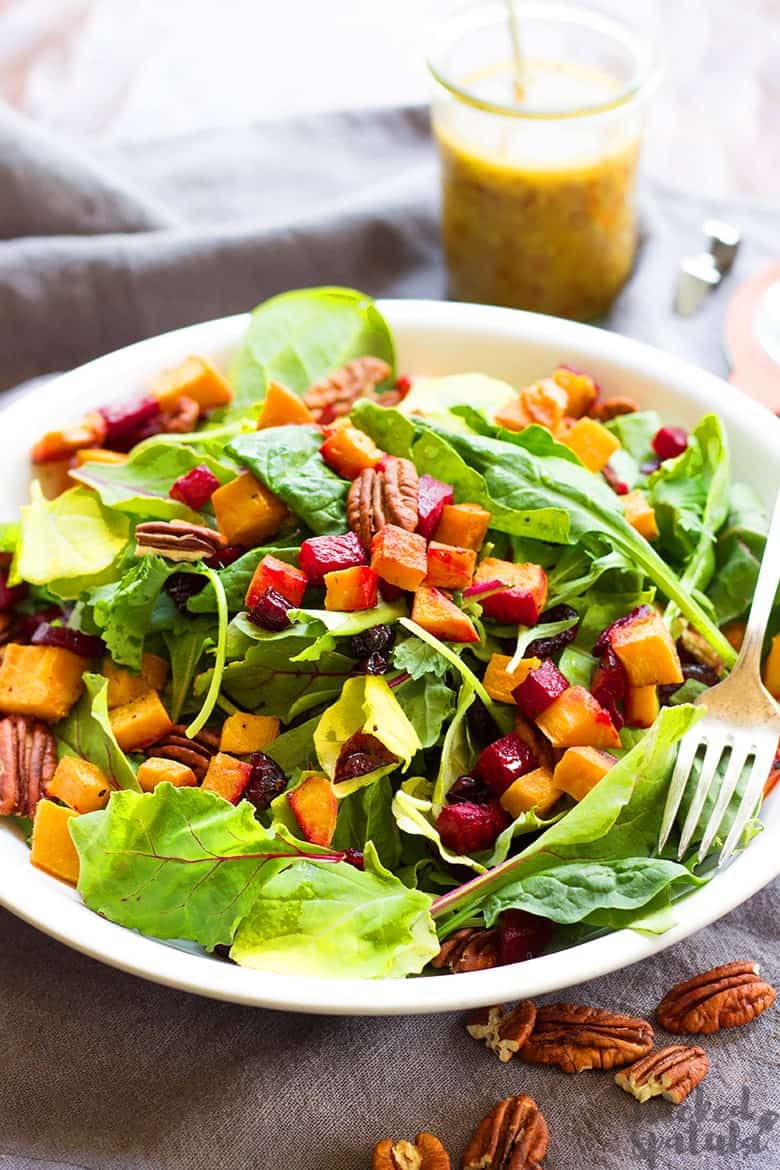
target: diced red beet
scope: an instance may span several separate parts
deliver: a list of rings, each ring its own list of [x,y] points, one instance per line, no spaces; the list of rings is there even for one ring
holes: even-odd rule
[[[417,531],[428,540],[432,538],[440,520],[445,505],[453,504],[454,492],[452,486],[444,483],[427,474],[423,474],[419,479],[418,490],[418,520]]]
[[[618,708],[618,703],[622,703],[625,698],[628,687],[628,679],[624,666],[609,643],[602,654],[600,662],[594,673],[591,685],[591,693],[605,711],[609,713],[616,730],[620,731],[625,722],[622,714]]]
[[[367,564],[367,555],[354,531],[344,534],[332,536],[327,535],[309,538],[302,543],[298,559],[299,565],[313,584],[322,584],[325,573]]]
[[[250,611],[257,601],[268,589],[272,589],[287,600],[293,606],[300,606],[309,580],[301,569],[287,563],[268,553],[259,563],[252,577],[246,594],[245,603]]]
[[[484,804],[466,802],[444,806],[439,814],[436,823],[442,842],[446,848],[459,855],[477,853],[489,849],[494,843],[499,833],[511,823],[511,819],[497,800]]]
[[[380,578],[378,584],[379,592],[384,602],[391,604],[403,596],[404,591],[401,587],[385,581]]]
[[[628,494],[629,490],[628,484],[621,480],[612,466],[608,463],[602,470],[602,476],[616,495],[622,496]]]
[[[407,375],[399,375],[396,380],[394,387],[404,398],[408,394],[412,387],[412,379]]]
[[[601,632],[592,652],[599,657],[605,650],[611,646],[611,640],[613,632],[631,625],[639,618],[645,617],[651,614],[652,609],[647,603],[637,607],[628,614],[617,619]]]
[[[353,848],[349,848],[344,851],[343,861],[362,871],[365,867],[364,855],[362,851]]]
[[[544,660],[538,668],[529,672],[524,681],[514,688],[512,693],[516,703],[526,717],[533,720],[545,710],[569,687],[569,682],[550,658]]]
[[[247,550],[243,545],[226,545],[217,551],[213,556],[204,559],[204,563],[211,568],[218,569],[226,567],[238,560]]]
[[[8,584],[8,572],[0,572],[0,611],[6,611],[12,608],[14,604],[23,599],[27,593],[27,587],[24,583],[11,587]]]
[[[658,430],[652,440],[652,447],[659,459],[663,461],[676,457],[684,453],[688,446],[688,435],[684,428],[678,427],[668,427],[664,426]]]
[[[206,465],[200,464],[177,479],[172,486],[169,492],[170,497],[197,511],[202,509],[219,486],[219,480]]]
[[[102,639],[96,636],[91,636],[65,626],[58,626],[45,622],[40,624],[33,634],[31,640],[32,645],[51,646],[66,649],[83,658],[90,659],[100,656],[105,653],[105,645]]]
[[[512,732],[495,741],[481,752],[474,769],[475,774],[499,796],[517,779],[537,766],[538,761],[528,745],[516,734]]]
[[[248,614],[250,620],[256,625],[267,630],[277,632],[287,628],[291,624],[288,615],[288,611],[294,608],[288,600],[269,587],[258,599]]]
[[[106,434],[102,445],[110,449],[125,450],[139,440],[145,427],[160,414],[160,404],[155,397],[146,397],[128,402],[115,404],[99,408],[99,412],[106,425]]]
[[[529,960],[543,953],[549,944],[554,930],[554,923],[547,919],[518,909],[510,909],[501,913],[499,925],[499,965],[506,965]]]

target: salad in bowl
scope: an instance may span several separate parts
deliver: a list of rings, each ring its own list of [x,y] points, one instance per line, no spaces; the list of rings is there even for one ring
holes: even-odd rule
[[[680,861],[674,834],[659,856],[658,832],[678,743],[700,714],[692,703],[733,666],[763,547],[766,515],[749,487],[731,482],[727,439],[718,417],[706,414],[690,432],[631,401],[629,385],[604,386],[564,362],[522,386],[471,371],[439,378],[396,369],[392,332],[371,298],[350,289],[316,289],[279,295],[257,308],[229,368],[221,372],[206,354],[186,354],[124,403],[101,406],[34,444],[31,501],[1,530],[0,811],[28,838],[34,866],[75,886],[87,907],[111,921],[154,938],[189,942],[242,966],[284,974],[374,979],[477,970],[527,959],[620,928],[663,933],[673,920],[675,903],[711,877],[720,844],[699,864],[696,841]],[[780,695],[780,636],[767,642],[766,687]],[[760,829],[759,808],[741,844]]]

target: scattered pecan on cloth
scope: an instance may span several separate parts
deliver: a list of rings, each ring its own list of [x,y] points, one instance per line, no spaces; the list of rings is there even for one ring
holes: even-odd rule
[[[501,1100],[478,1126],[465,1152],[462,1163],[463,1170],[538,1170],[547,1151],[549,1140],[549,1132],[546,1122],[535,1101],[526,1095],[519,1095]]]
[[[742,961],[719,966],[673,987],[663,999],[656,1010],[656,1019],[665,1030],[674,1034],[712,1034],[724,1028],[742,1026],[759,1015],[774,1003],[776,996],[775,989],[759,977],[757,963]]]
[[[213,556],[220,551],[225,542],[221,534],[207,527],[188,523],[180,520],[162,521],[153,520],[138,524],[135,530],[136,547],[135,552],[136,556],[151,555],[156,554],[170,561],[179,562],[192,562]]]
[[[709,1062],[705,1053],[699,1046],[672,1045],[653,1051],[637,1062],[615,1074],[615,1081],[617,1085],[634,1096],[639,1102],[644,1102],[655,1096],[661,1096],[675,1104],[680,1104],[701,1081],[708,1072]]]
[[[430,1133],[422,1132],[417,1135],[413,1144],[404,1140],[396,1142],[389,1139],[378,1142],[374,1148],[372,1160],[372,1170],[451,1170],[451,1161],[440,1140]]]
[[[319,424],[327,424],[339,417],[348,415],[358,398],[373,396],[375,387],[389,378],[392,372],[390,366],[383,360],[374,356],[366,356],[349,362],[325,379],[311,386],[303,396],[303,401]]]
[[[543,1006],[538,1010],[532,1033],[520,1052],[521,1059],[530,1063],[557,1065],[565,1072],[572,1073],[593,1069],[609,1069],[632,1063],[649,1051],[653,1044],[654,1032],[650,1023],[642,1018],[628,1017],[597,1008],[566,1003]]]
[[[419,478],[415,466],[407,459],[389,456],[384,459],[382,469],[365,468],[353,482],[347,495],[347,515],[349,526],[357,535],[366,551],[370,549],[373,536],[387,524],[393,524],[407,531],[414,532],[418,523],[418,492]]]
[[[146,747],[145,752],[147,758],[163,758],[183,764],[191,768],[200,783],[204,779],[211,759],[219,751],[219,737],[214,733],[204,729],[191,739],[186,736],[184,724],[176,724],[164,738]]]
[[[537,1013],[536,1005],[530,1000],[523,1000],[516,1007],[509,1011],[501,1005],[478,1010],[469,1017],[466,1023],[466,1029],[473,1038],[483,1041],[488,1049],[496,1054],[500,1061],[507,1062],[524,1046],[532,1033]]]
[[[55,738],[47,724],[31,716],[15,714],[0,719],[0,816],[15,815],[32,816],[39,801],[45,794],[46,786],[53,776],[57,765],[57,751]]]

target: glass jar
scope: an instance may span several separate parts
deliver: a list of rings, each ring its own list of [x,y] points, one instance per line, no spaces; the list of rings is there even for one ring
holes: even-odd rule
[[[431,114],[441,160],[442,234],[452,298],[509,306],[587,321],[605,313],[631,272],[637,244],[636,175],[646,98],[659,74],[653,46],[625,20],[580,5],[517,0],[524,59],[522,90],[517,88],[506,3],[487,3],[467,9],[448,24],[429,63],[436,85]]]

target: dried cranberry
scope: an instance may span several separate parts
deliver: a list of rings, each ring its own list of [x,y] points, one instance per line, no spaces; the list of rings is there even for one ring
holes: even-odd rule
[[[478,804],[486,804],[494,799],[494,795],[489,790],[482,780],[470,775],[463,775],[454,782],[447,793],[446,799],[449,804],[471,803]]]
[[[612,466],[608,464],[602,470],[602,475],[606,482],[616,495],[621,496],[628,494],[629,490],[628,484],[621,480]]]
[[[525,652],[526,657],[548,658],[559,653],[576,638],[577,626],[573,625],[570,629],[563,631],[558,634],[533,640],[528,646]],[[566,604],[561,604],[549,609],[540,615],[539,624],[543,624],[569,620],[578,620],[579,616],[576,610]]]
[[[357,674],[374,675],[384,675],[388,670],[390,665],[388,659],[382,654],[376,652],[361,660],[354,669]]]
[[[211,557],[205,558],[204,563],[209,567],[216,569],[227,567],[239,559],[247,551],[245,547],[240,545],[226,545],[219,550]]]
[[[661,462],[678,456],[685,452],[688,446],[688,435],[684,428],[678,427],[661,427],[653,437],[651,445]]]
[[[98,410],[106,425],[106,432],[103,442],[104,447],[116,450],[127,450],[143,437],[143,433],[148,424],[160,415],[160,406],[157,398],[147,397],[142,399],[103,407]]]
[[[624,719],[617,705],[625,699],[628,687],[628,678],[624,667],[610,644],[603,653],[599,664],[594,673],[591,686],[591,692],[600,705],[608,712],[616,729],[620,730],[624,723]]]
[[[96,636],[91,636],[65,626],[60,626],[43,622],[37,628],[31,638],[31,644],[36,645],[51,646],[68,650],[82,658],[91,659],[102,655],[105,651],[105,645],[102,639]]]
[[[165,585],[165,589],[173,601],[178,611],[186,614],[189,600],[204,589],[207,583],[206,579],[201,574],[178,572],[171,575]]]
[[[10,609],[18,602],[24,599],[27,593],[27,587],[24,583],[11,587],[8,584],[8,572],[0,572],[0,611],[6,611]]]
[[[408,394],[412,386],[412,379],[407,375],[399,375],[396,380],[394,387],[404,397]]]
[[[288,615],[288,611],[294,608],[290,602],[275,590],[268,588],[260,597],[248,614],[250,620],[256,625],[267,630],[277,632],[287,628],[291,624]]]
[[[379,768],[397,762],[397,758],[373,735],[357,731],[342,747],[336,764],[334,778],[338,782],[368,774]]]
[[[682,672],[685,680],[691,679],[700,682],[709,687],[716,685],[720,680],[718,674],[711,666],[699,661],[688,661],[681,664]]]
[[[499,928],[499,965],[505,965],[529,960],[543,953],[549,944],[554,930],[554,924],[548,919],[517,909],[509,909],[501,914]]]
[[[176,480],[171,487],[169,493],[170,497],[197,511],[203,508],[220,485],[218,479],[204,463],[196,466]]]
[[[602,631],[593,649],[593,653],[598,656],[611,646],[611,638],[613,631],[630,626],[639,618],[644,618],[652,613],[651,606],[644,604],[633,610],[628,614],[617,619]]]
[[[362,851],[353,848],[349,848],[344,851],[344,856],[343,860],[347,863],[362,871],[365,867],[364,855]]]
[[[488,709],[480,698],[475,696],[467,710],[466,719],[469,732],[472,738],[478,746],[492,742],[500,736],[501,732],[498,725]]]
[[[350,657],[359,658],[366,658],[375,653],[384,654],[393,645],[395,634],[393,627],[384,624],[372,627],[352,636],[346,640],[347,653]]]
[[[287,788],[287,778],[278,763],[265,753],[259,751],[252,754],[250,758],[251,774],[246,786],[243,791],[243,798],[247,800],[259,811],[267,809],[273,800]]]

